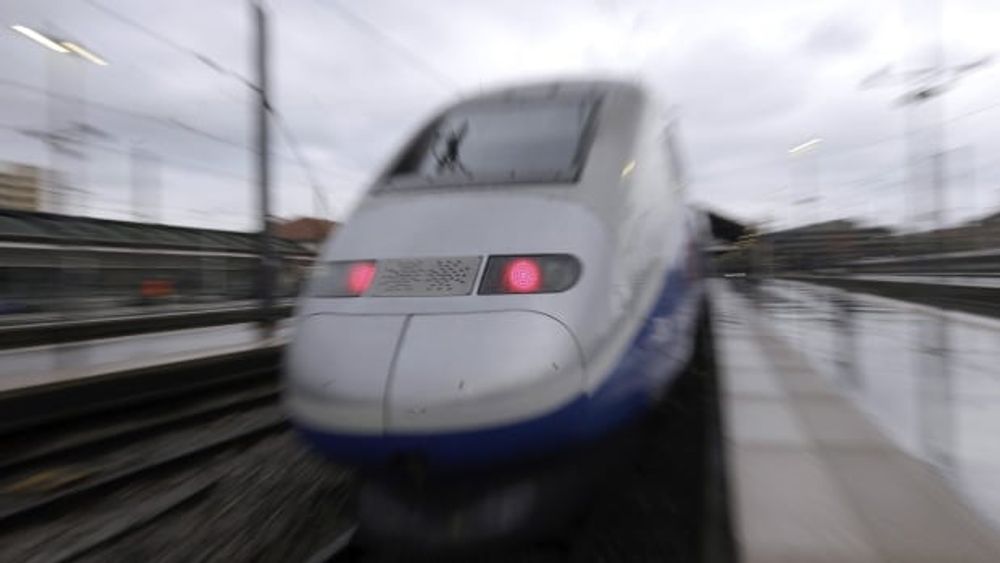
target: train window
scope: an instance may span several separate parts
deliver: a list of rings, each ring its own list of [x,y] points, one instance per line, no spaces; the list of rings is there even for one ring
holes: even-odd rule
[[[575,182],[584,162],[590,141],[593,118],[597,104],[593,99],[556,100],[508,100],[457,108],[443,116],[421,133],[386,179],[386,188],[491,183],[536,182]]]

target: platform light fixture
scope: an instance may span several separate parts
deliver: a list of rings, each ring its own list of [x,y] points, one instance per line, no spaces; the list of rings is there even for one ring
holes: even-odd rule
[[[70,52],[70,50],[56,41],[31,28],[20,25],[13,25],[11,29],[54,51],[65,54]]]
[[[107,66],[109,63],[89,50],[75,43],[67,41],[62,41],[61,45],[81,57],[91,62],[100,66]]]
[[[796,154],[804,152],[810,149],[815,147],[824,141],[822,138],[814,138],[790,149],[787,151],[791,154]]]
[[[75,54],[81,58],[99,66],[109,66],[108,62],[90,50],[77,43],[69,41],[56,39],[45,35],[38,31],[23,25],[12,25],[11,29],[46,47],[47,48],[62,54]]]

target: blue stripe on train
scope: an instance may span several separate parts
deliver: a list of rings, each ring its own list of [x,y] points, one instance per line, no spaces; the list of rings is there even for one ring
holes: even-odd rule
[[[686,354],[683,349],[689,345],[685,332],[695,328],[675,325],[682,319],[673,318],[686,298],[692,296],[688,274],[680,268],[669,271],[661,294],[638,334],[603,384],[591,396],[582,396],[545,415],[509,425],[472,431],[368,436],[332,433],[298,426],[297,430],[318,450],[331,459],[352,465],[379,466],[396,456],[415,452],[433,468],[471,466],[541,454],[595,438],[620,426],[646,411],[656,396],[678,373]],[[665,342],[661,333],[664,319],[671,319],[675,330]],[[690,315],[689,325],[697,316]]]

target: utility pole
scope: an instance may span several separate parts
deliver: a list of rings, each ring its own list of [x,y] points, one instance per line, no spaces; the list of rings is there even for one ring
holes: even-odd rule
[[[257,144],[257,176],[259,196],[259,217],[260,221],[258,291],[260,303],[260,322],[266,325],[273,324],[275,273],[275,259],[271,236],[270,189],[269,111],[268,54],[266,14],[260,0],[253,0],[251,5],[256,33],[255,57],[257,74],[256,87],[258,102],[256,110]]]
[[[46,80],[46,142],[49,153],[49,179],[48,184],[49,200],[45,210],[59,214],[67,214],[74,206],[73,196],[74,188],[82,186],[82,162],[85,157],[83,150],[85,133],[73,124],[84,123],[85,96],[81,95],[76,102],[61,102],[56,99],[56,92],[75,91],[84,92],[84,70],[73,57],[64,57],[61,53],[49,50],[46,54],[47,59]]]
[[[988,56],[965,63],[951,66],[946,65],[941,29],[943,14],[940,0],[930,0],[916,5],[920,9],[913,14],[911,25],[916,31],[929,37],[930,41],[910,57],[918,63],[926,66],[894,73],[889,65],[861,81],[861,88],[884,86],[903,86],[905,92],[898,100],[898,104],[906,108],[908,174],[910,214],[909,220],[915,231],[943,228],[946,185],[946,158],[944,146],[945,128],[941,96],[953,87],[966,74],[990,64],[992,58]]]
[[[55,53],[49,52],[46,56],[46,110],[47,118],[46,131],[48,139],[46,143],[49,151],[47,182],[48,200],[43,208],[47,211],[61,214],[65,212],[66,189],[61,175],[63,171],[60,145],[56,137],[56,131],[62,127],[57,103],[54,97],[55,79],[58,73],[56,65],[65,64]]]
[[[130,163],[130,203],[132,220],[136,222],[140,222],[144,219],[143,207],[140,195],[144,181],[144,170],[143,163],[145,155],[141,147],[136,143],[131,147],[129,165]]]
[[[71,144],[79,144],[82,148],[85,135],[101,132],[85,124],[83,117],[85,106],[84,96],[80,98],[79,106],[76,110],[78,119],[73,127],[63,131],[64,127],[69,125],[59,111],[62,107],[55,103],[54,91],[74,91],[80,89],[83,81],[82,68],[76,69],[72,63],[67,66],[61,55],[69,55],[78,60],[84,60],[99,66],[107,66],[108,62],[79,43],[48,35],[23,25],[12,25],[11,29],[49,50],[46,73],[47,77],[47,131],[41,133],[35,132],[24,132],[45,141],[49,149],[49,169],[46,182],[49,197],[44,207],[57,213],[64,212],[68,198],[69,186],[61,176],[62,171],[62,156],[72,156],[80,161],[77,172],[81,178],[85,172],[84,153],[67,147]],[[75,80],[81,84],[57,86],[57,80],[61,74],[70,74],[77,71],[81,73]],[[74,138],[77,133],[80,138]],[[72,113],[72,109],[65,111]],[[79,182],[79,177],[74,179]]]
[[[161,219],[162,195],[160,180],[160,159],[156,155],[142,147],[140,142],[134,142],[130,152],[130,174],[131,186],[130,203],[132,219],[137,222],[159,223]]]
[[[789,149],[788,153],[793,160],[790,161],[790,168],[792,184],[790,186],[793,190],[798,186],[801,191],[807,191],[808,193],[792,200],[793,205],[802,204],[805,224],[817,224],[822,221],[822,214],[819,208],[822,197],[822,185],[820,179],[820,170],[819,151],[824,139],[816,137]],[[811,210],[815,213],[810,213],[809,204],[815,204]]]

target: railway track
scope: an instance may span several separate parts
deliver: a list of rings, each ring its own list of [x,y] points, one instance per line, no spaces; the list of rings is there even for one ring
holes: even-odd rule
[[[168,409],[152,407],[147,412],[135,412],[133,417],[124,418],[121,412],[112,416],[94,417],[81,427],[66,421],[53,428],[43,428],[0,437],[0,449],[6,453],[0,461],[0,475],[8,476],[33,466],[72,461],[116,448],[123,448],[140,440],[178,429],[206,422],[224,415],[275,403],[280,392],[269,369],[247,373],[247,379],[261,377],[264,381],[258,384],[251,383],[247,390],[234,393],[228,390],[218,391],[188,405]]]
[[[281,348],[275,345],[250,351],[242,351],[149,367],[129,369],[96,377],[65,381],[4,392],[0,396],[0,447],[9,447],[10,436],[25,435],[34,440],[38,434],[84,421],[86,426],[95,427],[100,419],[104,425],[113,423],[114,419],[135,417],[144,413],[175,409],[178,401],[188,401],[201,396],[209,396],[227,389],[237,389],[262,379],[275,380],[280,366]]]
[[[133,335],[173,330],[258,321],[261,313],[254,307],[244,306],[227,308],[210,308],[206,310],[151,311],[114,318],[99,318],[62,319],[13,325],[0,326],[0,349],[77,342],[83,340]],[[278,319],[291,316],[292,306],[290,302],[284,301],[276,305],[274,313]]]
[[[105,467],[99,463],[92,468],[88,459],[69,466],[41,466],[28,468],[0,485],[0,528],[8,530],[19,524],[44,517],[51,517],[54,512],[69,510],[101,495],[113,488],[141,479],[188,466],[217,453],[251,443],[268,434],[284,430],[288,425],[282,416],[271,416],[253,425],[217,435],[191,446],[180,446],[140,463],[132,465]]]
[[[166,390],[161,396],[123,402],[119,407],[45,418],[47,422],[0,434],[0,561],[88,562],[113,560],[214,561],[258,560],[324,562],[411,561],[420,554],[388,552],[362,540],[350,501],[357,489],[351,475],[314,457],[294,439],[277,405],[276,359],[265,363],[239,364],[238,369],[213,371],[215,381],[183,376],[190,387]],[[641,560],[728,561],[732,559],[706,557],[703,544],[711,518],[705,516],[706,494],[706,472],[721,478],[721,470],[708,466],[712,439],[705,436],[713,393],[703,385],[712,378],[687,377],[649,421],[641,458],[597,495],[594,508],[562,542],[511,546],[452,557],[459,561],[624,561]]]
[[[87,511],[90,506],[121,489],[152,484],[180,473],[189,472],[212,459],[235,453],[270,435],[284,432],[288,425],[278,406],[277,357],[273,361],[219,375],[206,374],[201,378],[180,378],[179,387],[166,389],[160,394],[143,393],[141,398],[114,407],[63,414],[53,413],[41,423],[10,429],[0,435],[0,531],[0,560],[7,545],[16,544],[18,532]],[[218,480],[209,473],[167,489],[135,505],[124,506],[127,517],[118,518],[103,529],[44,556],[45,561],[70,561],[145,526],[208,493]]]

